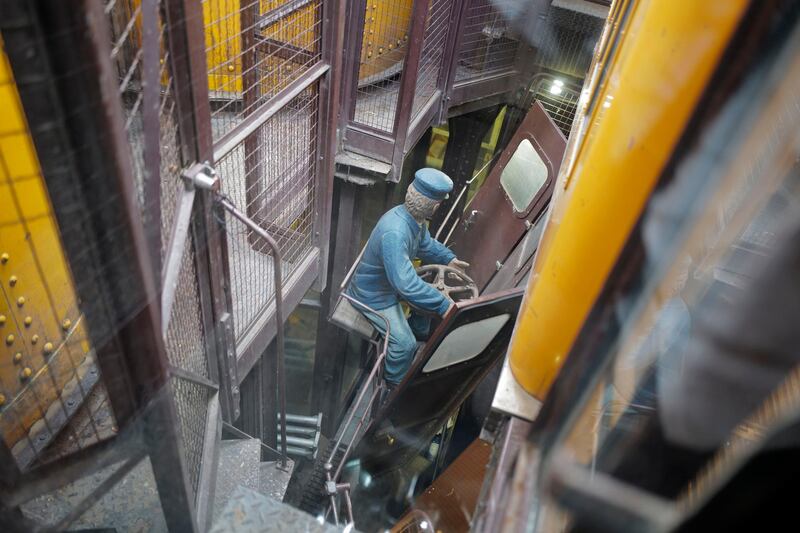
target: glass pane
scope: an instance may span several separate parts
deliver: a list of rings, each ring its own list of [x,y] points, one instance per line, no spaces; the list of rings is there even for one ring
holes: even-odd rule
[[[467,361],[481,354],[509,319],[510,315],[506,313],[469,323],[454,329],[440,344],[423,369],[423,372],[428,373],[455,364]]]
[[[504,190],[513,204],[515,211],[520,212],[525,211],[544,184],[548,175],[547,167],[529,140],[524,139],[519,145],[503,171],[500,180]]]

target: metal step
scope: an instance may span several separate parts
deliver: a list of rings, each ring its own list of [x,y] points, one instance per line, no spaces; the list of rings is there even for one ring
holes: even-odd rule
[[[331,533],[343,530],[327,523],[321,523],[313,516],[281,502],[244,487],[238,487],[230,495],[222,513],[218,515],[211,529],[211,533],[254,533],[258,532],[271,533],[281,533],[289,531],[303,531],[313,533]]]
[[[258,492],[264,495],[282,502],[287,489],[294,469],[295,464],[293,460],[288,460],[285,468],[282,468],[279,461],[274,461],[262,462],[259,467],[260,473],[260,479]]]
[[[219,516],[226,504],[228,499],[237,487],[245,487],[254,491],[258,491],[260,487],[261,446],[258,439],[234,439],[221,441],[220,445],[217,480],[215,491],[214,516]]]
[[[167,531],[149,459],[145,458],[79,518],[69,526],[70,530],[113,528],[117,531],[134,531],[163,532]],[[118,468],[118,464],[81,479],[61,489],[26,503],[22,507],[23,513],[30,518],[39,522],[55,524],[93,491]]]

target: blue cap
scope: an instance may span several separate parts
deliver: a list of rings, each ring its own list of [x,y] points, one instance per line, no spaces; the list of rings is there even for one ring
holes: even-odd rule
[[[453,182],[446,174],[438,170],[431,168],[423,168],[416,171],[413,183],[415,189],[423,195],[431,199],[438,201],[444,200],[453,189]]]

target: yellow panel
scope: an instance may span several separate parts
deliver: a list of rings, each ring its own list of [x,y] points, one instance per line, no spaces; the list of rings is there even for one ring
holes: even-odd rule
[[[595,94],[593,117],[585,117],[589,125],[576,150],[569,150],[562,167],[552,210],[534,266],[510,350],[510,365],[516,378],[527,391],[543,399],[600,291],[633,226],[686,125],[748,3],[744,0],[720,2],[675,2],[671,0],[636,1],[617,48],[608,57],[609,76]]]
[[[66,387],[74,386],[76,373],[86,372],[86,365],[78,372],[77,367],[83,363],[90,348],[80,315],[73,283],[61,244],[57,226],[11,71],[4,50],[0,56],[0,131],[17,133],[0,134],[0,433],[10,446],[23,442],[25,434],[36,425],[42,425],[41,418],[47,413],[59,408],[58,395]]]
[[[0,148],[6,167],[6,171],[9,173],[12,180],[38,175],[39,171],[38,163],[27,132],[9,135],[3,136],[0,142]],[[14,117],[19,115],[12,113],[7,113],[9,119],[14,120]],[[5,111],[9,107],[3,107]]]
[[[6,135],[10,133],[20,132],[24,131],[24,123],[19,115],[14,113],[7,113],[3,112],[2,120],[0,120],[0,135]],[[15,99],[14,88],[9,82],[0,82],[0,110],[4,110],[9,109]]]

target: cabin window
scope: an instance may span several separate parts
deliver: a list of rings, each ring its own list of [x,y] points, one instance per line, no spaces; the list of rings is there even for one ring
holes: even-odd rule
[[[525,212],[544,185],[547,180],[548,174],[547,166],[528,139],[524,139],[519,145],[502,172],[500,180],[502,186],[516,212]]]
[[[509,319],[510,315],[506,313],[463,325],[451,331],[439,345],[423,369],[423,373],[428,373],[455,364],[470,360],[479,355],[485,350]]]

